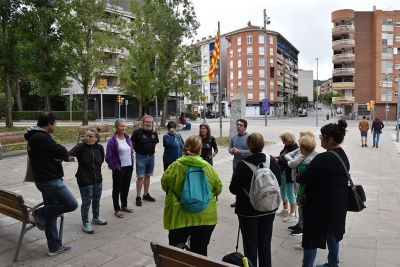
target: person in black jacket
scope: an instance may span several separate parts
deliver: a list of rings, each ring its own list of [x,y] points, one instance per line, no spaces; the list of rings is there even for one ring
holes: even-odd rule
[[[276,211],[266,212],[261,212],[254,209],[249,198],[245,193],[243,189],[245,189],[249,192],[253,175],[253,171],[242,161],[239,161],[233,174],[229,189],[231,193],[237,195],[235,213],[237,214],[242,234],[244,254],[252,263],[254,267],[257,267],[257,251],[258,255],[259,265],[263,267],[271,267],[271,242],[273,226]],[[258,133],[253,133],[247,137],[246,143],[252,155],[242,159],[248,162],[257,165],[266,161],[266,156],[262,151],[265,145],[263,136]],[[270,160],[270,169],[278,180],[279,185],[281,184],[280,171],[279,166],[271,155]]]
[[[106,225],[107,221],[103,220],[99,215],[100,201],[102,190],[102,180],[101,167],[105,156],[104,147],[99,143],[99,132],[93,128],[87,131],[86,136],[86,140],[78,144],[68,152],[69,154],[76,157],[78,162],[78,169],[75,176],[79,187],[82,201],[81,209],[82,223],[83,221],[82,231],[89,234],[93,234],[94,232],[88,219],[89,210],[92,202],[92,211],[93,215],[92,224]]]
[[[50,134],[54,132],[57,124],[57,117],[55,113],[51,112],[43,112],[38,119],[37,126],[30,127],[27,131],[24,136],[28,142],[27,146],[28,154],[36,187],[42,193],[44,206],[34,211],[32,215],[39,230],[45,231],[49,250],[47,254],[51,256],[72,251],[70,247],[62,244],[62,240],[59,237],[57,227],[57,215],[73,211],[77,208],[78,204],[76,199],[63,182],[64,173],[61,161],[75,161],[75,157],[70,157],[66,148],[54,141]]]

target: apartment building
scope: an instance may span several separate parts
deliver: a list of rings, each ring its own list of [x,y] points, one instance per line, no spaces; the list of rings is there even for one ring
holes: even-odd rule
[[[313,70],[303,70],[299,69],[298,72],[299,81],[298,82],[298,95],[303,97],[306,96],[308,97],[308,101],[311,102],[313,101],[313,91],[314,93],[313,85],[314,87],[313,80]]]
[[[333,24],[332,33],[333,64],[332,77],[332,90],[339,92],[343,95],[332,99],[334,104],[341,105],[344,111],[344,115],[356,115],[361,116],[370,114],[365,104],[371,100],[375,101],[374,115],[378,115],[382,120],[387,116],[388,120],[395,120],[396,116],[398,83],[398,71],[400,67],[400,10],[388,11],[377,10],[374,6],[372,11],[356,11],[349,9],[338,10],[331,13],[331,20]]]
[[[221,50],[221,54],[225,52],[226,61],[227,77],[226,76],[228,103],[235,94],[242,92],[246,94],[247,103],[246,106],[246,116],[255,117],[264,115],[261,104],[263,99],[268,99],[270,104],[270,115],[279,115],[291,111],[288,102],[291,95],[298,95],[298,57],[299,51],[284,37],[278,32],[267,30],[265,40],[263,27],[253,25],[249,21],[246,27],[224,34],[227,41],[227,50]]]

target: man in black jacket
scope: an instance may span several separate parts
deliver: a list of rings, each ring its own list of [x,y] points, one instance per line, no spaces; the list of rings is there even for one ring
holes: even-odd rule
[[[43,112],[38,118],[37,126],[30,127],[24,137],[28,142],[27,150],[32,169],[33,176],[37,189],[42,192],[44,206],[36,210],[32,214],[35,220],[37,228],[45,232],[49,250],[47,255],[53,256],[63,252],[71,252],[71,247],[63,245],[61,240],[58,235],[57,224],[57,215],[73,211],[77,208],[78,204],[76,199],[64,184],[62,178],[64,175],[61,161],[75,161],[75,157],[70,157],[66,148],[56,143],[53,139],[50,134],[53,133],[57,123],[57,117],[55,113],[51,112]]]

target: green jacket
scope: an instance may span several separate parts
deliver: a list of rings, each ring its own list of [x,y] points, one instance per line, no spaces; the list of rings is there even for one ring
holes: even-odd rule
[[[162,189],[167,193],[165,201],[164,214],[164,229],[171,230],[192,226],[213,225],[217,225],[218,220],[216,200],[215,196],[219,195],[222,190],[222,184],[214,168],[206,161],[201,158],[199,154],[195,156],[183,156],[172,163],[164,173],[161,180]],[[212,196],[208,205],[203,211],[197,213],[193,213],[185,209],[174,192],[179,196],[181,195],[183,187],[187,167],[189,166],[203,167],[212,192]]]

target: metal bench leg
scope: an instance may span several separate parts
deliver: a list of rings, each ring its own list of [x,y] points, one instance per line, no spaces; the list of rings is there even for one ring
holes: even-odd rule
[[[26,232],[27,232],[26,227],[26,222],[23,222],[22,225],[22,227],[18,242],[16,250],[14,255],[13,262],[17,262],[18,261],[19,253],[22,243],[23,238]]]
[[[64,214],[61,214],[60,217],[61,218],[60,221],[59,236],[60,240],[62,241],[63,236],[63,232],[64,218]]]
[[[0,143],[0,160],[2,160],[2,145]]]

